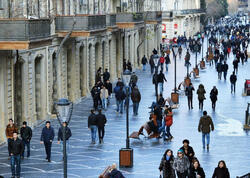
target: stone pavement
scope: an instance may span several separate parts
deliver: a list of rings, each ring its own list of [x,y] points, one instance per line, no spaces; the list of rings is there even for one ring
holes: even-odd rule
[[[197,130],[199,119],[202,114],[198,109],[198,101],[196,93],[194,96],[194,110],[188,111],[187,100],[182,91],[181,93],[179,109],[174,111],[174,123],[171,129],[174,138],[172,142],[163,142],[162,139],[146,139],[142,137],[138,140],[130,139],[131,146],[134,150],[134,167],[129,169],[121,169],[126,178],[155,178],[159,177],[158,167],[162,156],[165,150],[169,148],[173,150],[175,155],[179,147],[182,147],[182,139],[189,139],[191,145],[194,149],[196,155],[205,171],[207,177],[212,177],[213,171],[219,160],[225,160],[230,171],[231,177],[243,175],[250,172],[250,136],[242,128],[245,116],[246,105],[250,98],[242,95],[245,78],[250,78],[250,63],[248,62],[243,67],[240,63],[238,78],[235,95],[230,93],[230,86],[229,79],[232,69],[232,55],[228,61],[229,65],[228,80],[226,81],[217,79],[217,74],[213,66],[208,66],[205,70],[200,72],[200,79],[192,80],[196,90],[199,84],[203,83],[207,92],[204,107],[212,117],[215,125],[215,130],[211,135],[211,144],[209,152],[202,149],[201,135]],[[91,98],[85,98],[79,103],[74,105],[74,110],[70,126],[73,135],[70,141],[70,147],[68,159],[68,178],[96,178],[106,166],[116,163],[119,165],[119,149],[126,147],[126,119],[125,114],[121,115],[115,113],[116,104],[113,98],[109,109],[105,113],[108,120],[105,130],[104,144],[90,144],[90,132],[87,127],[87,119],[92,103]],[[41,130],[44,124],[42,124],[33,130],[33,136],[31,144],[31,157],[28,159],[25,158],[21,165],[22,171],[21,175],[25,178],[54,178],[63,177],[62,151],[55,138],[52,148],[52,163],[45,162],[45,153],[43,145],[39,145]],[[148,66],[147,72],[137,71],[139,79],[138,83],[142,96],[140,107],[138,116],[132,116],[132,107],[130,107],[130,133],[137,130],[148,120],[149,114],[148,108],[155,99],[154,88]],[[7,150],[7,146],[5,145],[0,147],[0,174],[7,178],[11,176]],[[174,62],[172,59],[169,72],[165,74],[168,81],[165,85],[164,92],[164,97],[168,97],[174,87]],[[186,69],[184,66],[184,52],[182,59],[177,59],[177,84],[181,82],[186,74]],[[216,111],[212,112],[209,96],[210,91],[215,84],[219,91]],[[51,121],[57,135],[59,125],[56,120]],[[191,61],[193,67],[195,62],[193,54]],[[202,57],[198,56],[198,60]]]

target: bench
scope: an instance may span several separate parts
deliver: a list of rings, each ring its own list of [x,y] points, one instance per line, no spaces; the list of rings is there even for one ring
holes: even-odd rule
[[[102,174],[99,175],[99,178],[109,178],[110,176],[109,177],[109,172],[111,168],[111,166],[107,166],[109,167],[106,167],[102,173]]]

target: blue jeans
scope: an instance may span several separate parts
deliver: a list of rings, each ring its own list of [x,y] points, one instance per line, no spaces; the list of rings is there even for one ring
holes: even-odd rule
[[[66,153],[70,153],[70,149],[69,140],[66,140]],[[63,151],[63,141],[62,139],[60,143],[62,143],[60,145],[62,153]]]
[[[103,109],[106,109],[107,107],[107,100],[108,99],[104,98],[102,100],[102,105]]]
[[[139,102],[134,102],[133,105],[133,111],[134,115],[138,115]]]
[[[162,136],[164,141],[165,137],[165,133],[166,135],[165,128],[165,119],[162,124],[160,126],[158,130],[159,133],[163,132],[163,135]],[[159,124],[161,123],[157,121],[157,124]]]
[[[160,94],[162,94],[163,90],[163,83],[158,83],[159,85],[160,90]]]
[[[155,73],[154,72],[155,67],[154,66],[150,66],[151,68],[151,74]]]
[[[143,71],[146,71],[146,64],[144,64],[143,67]]]
[[[168,64],[165,64],[166,67],[166,71],[168,71]]]
[[[20,162],[21,162],[20,155],[12,155],[11,158],[11,168],[12,176],[16,176],[20,177],[20,173],[21,169]],[[16,164],[16,168],[15,166]]]
[[[210,141],[210,133],[202,133],[202,139],[203,147],[205,147],[205,136],[207,140],[207,145],[209,145]]]
[[[92,142],[95,142],[96,138],[97,126],[96,125],[92,125],[90,126],[91,134]]]
[[[117,100],[117,112],[121,111],[119,112],[122,113],[123,113],[123,100]]]
[[[30,142],[23,140],[22,140],[24,148],[24,150],[22,154],[22,158],[23,156],[24,158],[25,146],[27,146],[27,157],[31,156],[30,155]]]

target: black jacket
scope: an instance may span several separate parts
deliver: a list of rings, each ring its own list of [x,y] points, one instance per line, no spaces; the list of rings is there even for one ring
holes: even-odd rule
[[[103,80],[105,81],[109,80],[110,76],[110,73],[108,72],[104,72],[103,75]]]
[[[107,121],[106,118],[107,117],[103,114],[98,114],[96,115],[97,125],[99,127],[104,127]]]
[[[11,140],[9,144],[9,152],[14,155],[19,155],[23,153],[24,149],[24,147],[22,142],[18,137],[16,140],[12,139]]]
[[[66,128],[65,134],[66,132],[65,137],[67,141],[72,135],[70,128],[66,126],[66,127],[65,130]],[[58,131],[58,141],[63,141],[63,129],[61,126]]]
[[[222,66],[222,70],[223,72],[227,72],[228,70],[228,64],[223,64]]]
[[[164,74],[163,73],[159,73],[157,77],[158,84],[159,83],[164,83],[162,82],[167,81]]]
[[[236,84],[237,78],[235,74],[234,74],[233,73],[230,77],[230,82],[234,84],[235,82]]]
[[[119,170],[115,169],[114,169],[108,174],[110,177],[111,178],[125,178]]]
[[[200,178],[205,178],[205,175],[204,171],[202,167],[199,167],[196,169],[192,167],[190,170],[190,173],[189,178],[197,178],[197,175],[200,175],[202,177]]]
[[[105,88],[108,90],[109,96],[112,92],[112,83],[106,83],[104,84]]]
[[[26,126],[27,127],[22,127],[20,130],[21,137],[23,141],[30,141],[32,137],[32,129],[30,127]]]
[[[230,176],[229,172],[227,168],[222,168],[216,167],[218,168],[215,168],[212,178],[230,178]]]
[[[92,125],[97,125],[97,121],[96,116],[95,114],[90,114],[88,118],[88,128]]]
[[[192,147],[190,146],[187,147],[187,154],[185,151],[184,146],[180,147],[182,148],[179,148],[183,150],[185,155],[189,158],[190,163],[192,163],[192,160],[195,154],[195,153]],[[189,155],[192,154],[192,156]]]
[[[46,142],[51,142],[49,141],[54,139],[54,129],[51,127],[49,127],[49,129],[45,126],[42,131],[42,132],[40,140]]]

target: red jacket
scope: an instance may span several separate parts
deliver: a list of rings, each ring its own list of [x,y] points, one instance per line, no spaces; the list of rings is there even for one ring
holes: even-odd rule
[[[170,127],[173,123],[173,116],[172,112],[170,112],[166,115],[165,119],[166,123],[166,126]]]
[[[163,64],[165,60],[165,58],[164,57],[160,57],[160,63]]]

